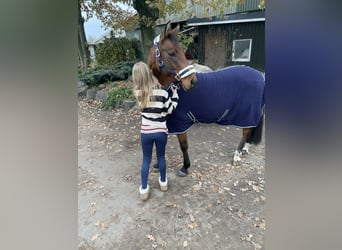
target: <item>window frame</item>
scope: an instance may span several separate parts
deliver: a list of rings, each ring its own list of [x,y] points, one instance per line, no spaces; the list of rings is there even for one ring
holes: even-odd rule
[[[250,62],[251,60],[252,43],[252,39],[235,39],[234,41],[233,39],[232,54],[232,61],[237,62]],[[249,46],[248,50],[249,49],[247,58],[243,58],[239,57],[240,58],[235,58],[235,52],[236,44],[237,42],[241,42],[243,41],[249,41]]]

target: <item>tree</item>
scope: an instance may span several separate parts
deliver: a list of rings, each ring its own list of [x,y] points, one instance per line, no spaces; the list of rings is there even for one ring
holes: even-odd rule
[[[134,27],[135,24],[140,24],[143,48],[143,56],[145,60],[148,57],[149,49],[155,36],[154,28],[156,21],[160,18],[165,18],[168,14],[171,15],[185,10],[188,5],[188,16],[190,17],[194,12],[195,5],[205,6],[208,12],[209,8],[217,10],[223,14],[222,12],[225,6],[246,1],[244,0],[225,0],[227,1],[218,0],[172,0],[166,4],[164,0],[79,0],[82,10],[87,13],[87,19],[95,15],[103,23],[105,27],[116,29]],[[260,0],[260,8],[264,7],[265,0]],[[192,3],[189,7],[189,1]]]
[[[88,45],[85,34],[84,25],[84,18],[82,17],[81,10],[81,0],[79,0],[78,3],[78,52],[79,60],[81,65],[84,69],[88,67],[90,63],[90,53],[88,49]]]
[[[120,29],[127,29],[137,26],[134,24],[139,24],[141,29],[142,41],[143,46],[142,50],[143,56],[146,59],[148,55],[149,48],[155,35],[154,31],[155,21],[161,16],[157,5],[148,0],[100,0],[80,0],[82,10],[87,14],[87,18],[90,18],[95,15],[107,28]],[[155,2],[161,2],[160,0]]]
[[[147,61],[149,50],[155,36],[154,25],[156,20],[159,18],[160,14],[158,9],[156,6],[150,5],[149,6],[148,1],[140,0],[133,0],[133,7],[138,11],[139,17],[140,28],[141,28],[142,43],[143,49],[142,47],[144,61]]]

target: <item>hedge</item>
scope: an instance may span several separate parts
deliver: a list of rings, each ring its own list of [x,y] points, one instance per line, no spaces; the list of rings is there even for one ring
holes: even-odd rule
[[[126,80],[132,73],[132,68],[135,62],[137,61],[130,61],[126,62],[121,62],[114,65],[97,66],[93,68],[90,68],[85,70],[81,70],[78,72],[78,76],[79,80],[90,86],[95,86],[109,81],[122,80]]]

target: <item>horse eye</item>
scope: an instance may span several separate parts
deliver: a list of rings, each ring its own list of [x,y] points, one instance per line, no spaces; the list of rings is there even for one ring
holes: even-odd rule
[[[175,51],[167,51],[168,55],[171,56],[176,56],[176,55]]]

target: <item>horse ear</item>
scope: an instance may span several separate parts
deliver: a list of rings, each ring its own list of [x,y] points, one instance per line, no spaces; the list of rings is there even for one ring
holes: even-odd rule
[[[177,25],[172,31],[172,32],[176,37],[180,29],[180,25],[178,23]]]
[[[160,41],[164,40],[164,39],[167,35],[167,34],[171,32],[171,21],[168,21],[163,32],[161,33],[160,37]]]
[[[171,21],[168,21],[166,26],[165,27],[164,33],[167,34],[171,32]]]

